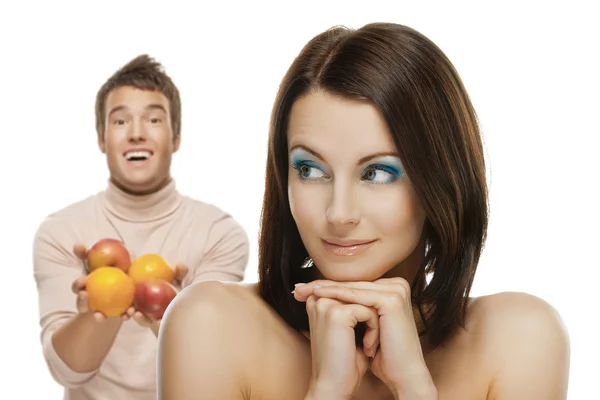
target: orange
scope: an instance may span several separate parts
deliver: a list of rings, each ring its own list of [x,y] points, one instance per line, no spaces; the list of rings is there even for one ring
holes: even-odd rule
[[[171,283],[174,279],[175,271],[164,258],[156,254],[145,254],[134,260],[128,271],[129,276],[133,279],[136,284],[148,280],[163,280]]]
[[[96,269],[87,276],[86,283],[86,289],[88,296],[88,305],[91,309],[102,313],[108,317],[119,316],[126,312],[133,303],[135,292],[135,282],[122,269],[113,267],[107,266]]]

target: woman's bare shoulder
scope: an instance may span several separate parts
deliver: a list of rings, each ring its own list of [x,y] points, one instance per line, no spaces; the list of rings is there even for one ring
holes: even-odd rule
[[[232,327],[252,325],[261,312],[265,312],[266,305],[259,296],[255,284],[217,281],[201,281],[186,287],[177,295],[168,308],[163,323],[165,323],[164,330],[168,327],[175,328],[180,324],[184,324],[191,329],[190,334],[198,334],[195,328],[199,329],[208,323],[217,324],[225,324]],[[225,338],[238,335],[236,331],[227,330],[222,332]]]
[[[566,335],[566,330],[562,318],[554,306],[539,297],[524,292],[503,292],[470,299],[467,313],[467,320],[470,326],[481,334],[488,336],[514,334],[516,328],[519,334],[524,334],[530,331],[551,328],[560,336]]]
[[[275,366],[281,368],[282,360],[299,359],[304,353],[297,351],[302,336],[289,327],[268,305],[259,295],[256,284],[207,281],[188,286],[178,294],[169,307],[161,324],[159,341],[160,353],[164,360],[158,363],[163,368],[189,368],[195,372],[188,383],[181,382],[183,378],[177,378],[177,385],[203,386],[202,391],[214,395],[206,398],[250,399],[256,396],[268,398],[267,392],[272,392],[270,380],[264,380],[277,372],[269,369]],[[196,378],[203,370],[207,379]],[[293,369],[298,366],[290,362]]]
[[[215,281],[206,281],[196,283],[185,288],[173,299],[162,320],[159,330],[158,375],[159,398],[175,398],[183,400],[192,399],[200,392],[207,398],[249,399],[250,381],[248,365],[260,357],[258,342],[262,339],[256,326],[255,309],[252,299],[259,299],[247,287]]]
[[[557,393],[566,393],[569,365],[569,336],[565,325],[559,313],[551,304],[540,298],[530,294],[518,292],[503,292],[472,299],[467,310],[467,331],[471,332],[479,347],[485,354],[491,371],[495,371],[492,377],[490,398],[537,398],[562,399]]]

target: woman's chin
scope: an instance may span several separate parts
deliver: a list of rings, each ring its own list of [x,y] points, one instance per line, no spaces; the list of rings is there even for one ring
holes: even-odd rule
[[[348,282],[371,281],[375,281],[385,274],[388,271],[365,271],[364,269],[360,269],[333,267],[335,268],[320,268],[319,272],[322,277],[321,279],[329,280],[339,282]]]

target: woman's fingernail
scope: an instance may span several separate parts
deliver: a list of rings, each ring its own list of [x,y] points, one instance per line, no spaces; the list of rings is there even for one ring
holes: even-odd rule
[[[305,285],[305,283],[297,283],[293,286],[295,286],[295,288],[297,288],[301,286]]]
[[[378,348],[378,345],[374,346],[373,346],[372,350],[372,354],[371,358],[374,358],[376,356]]]

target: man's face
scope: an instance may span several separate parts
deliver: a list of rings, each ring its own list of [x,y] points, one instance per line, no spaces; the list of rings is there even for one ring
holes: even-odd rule
[[[172,154],[178,150],[180,142],[179,136],[174,139],[171,123],[169,100],[159,91],[142,90],[128,86],[123,86],[112,90],[108,95],[106,100],[105,127],[104,137],[99,137],[99,146],[102,152],[107,155],[107,161],[112,181],[126,191],[139,194],[156,191],[166,183],[170,176],[170,169]]]

